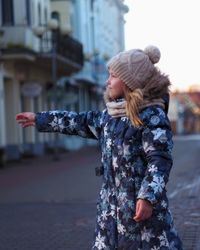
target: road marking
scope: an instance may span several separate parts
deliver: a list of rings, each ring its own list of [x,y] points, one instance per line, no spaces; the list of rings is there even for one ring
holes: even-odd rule
[[[199,134],[195,134],[193,135],[176,135],[172,138],[174,138],[174,140],[181,141],[192,140],[196,140],[200,141],[200,135]]]
[[[200,177],[198,177],[193,183],[185,185],[181,187],[179,187],[174,191],[170,194],[169,195],[168,197],[171,199],[173,198],[179,193],[186,190],[191,190],[191,189],[195,188],[197,194],[197,192],[200,186]]]

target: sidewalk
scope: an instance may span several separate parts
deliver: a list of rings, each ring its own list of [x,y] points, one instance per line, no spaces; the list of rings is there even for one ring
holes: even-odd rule
[[[174,150],[174,166],[171,172],[171,178],[169,182],[168,195],[171,209],[173,213],[176,225],[179,233],[183,241],[185,250],[200,250],[200,184],[200,154],[199,156],[200,148],[200,136],[198,135],[178,136],[174,138],[175,145]]]
[[[88,147],[77,151],[60,154],[60,161],[52,161],[53,155],[47,155],[35,158],[23,159],[19,162],[10,162],[5,169],[0,169],[0,250],[90,250],[93,237],[96,209],[96,201],[101,182],[100,178],[96,177],[94,169],[100,162],[100,154],[97,148]]]
[[[96,148],[88,147],[77,151],[60,154],[60,161],[52,161],[52,155],[47,155],[31,159],[24,159],[20,162],[13,162],[8,164],[4,170],[0,170],[0,218],[1,222],[0,239],[0,250],[46,250],[44,249],[53,250],[57,249],[64,250],[89,250],[91,244],[94,227],[95,215],[96,210],[95,205],[101,182],[101,178],[96,177],[94,169],[100,164],[100,151]],[[168,191],[168,195],[170,202],[170,207],[174,216],[176,227],[183,241],[185,250],[200,250],[200,174],[199,157],[200,141],[196,140],[175,140],[174,165],[171,173]],[[17,246],[14,248],[9,245],[12,239],[18,237]],[[1,249],[2,237],[4,237],[4,247]],[[34,244],[39,245],[36,247],[29,247]],[[29,220],[32,215],[33,220]]]

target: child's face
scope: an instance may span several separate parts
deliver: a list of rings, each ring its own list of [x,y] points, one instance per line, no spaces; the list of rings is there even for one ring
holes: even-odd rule
[[[107,91],[109,95],[110,98],[114,100],[115,99],[120,98],[124,96],[124,85],[123,81],[118,78],[114,73],[114,72],[111,71],[113,70],[109,70],[109,77],[106,82],[107,86]]]

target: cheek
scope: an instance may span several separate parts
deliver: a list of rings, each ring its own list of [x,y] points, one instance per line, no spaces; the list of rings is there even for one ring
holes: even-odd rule
[[[119,96],[122,96],[124,92],[123,89],[123,85],[118,83],[114,85],[113,88],[114,92]]]
[[[123,94],[124,92],[124,85],[125,84],[121,83],[119,88],[121,93]]]
[[[116,89],[118,89],[118,92],[122,94],[124,91],[124,84],[122,82],[118,82],[118,85],[117,83]]]

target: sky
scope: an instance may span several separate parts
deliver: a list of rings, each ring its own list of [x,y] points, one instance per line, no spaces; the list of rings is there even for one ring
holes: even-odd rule
[[[187,90],[192,85],[196,85],[200,87],[200,17],[199,0],[125,0],[125,4],[129,7],[129,11],[125,16],[126,23],[125,26],[125,46],[126,50],[134,48],[144,49],[148,45],[156,45],[161,50],[161,59],[157,65],[160,69],[160,70],[168,75],[172,83],[172,90]]]

